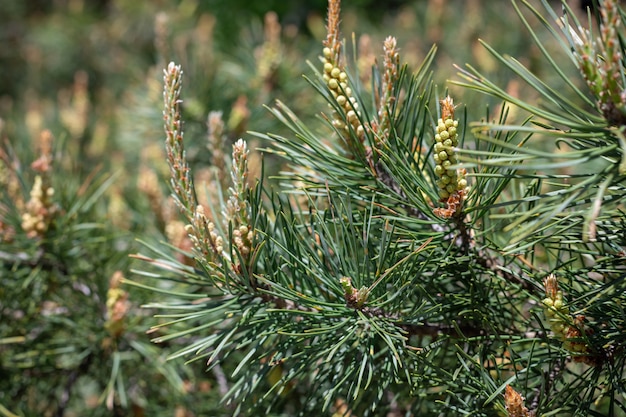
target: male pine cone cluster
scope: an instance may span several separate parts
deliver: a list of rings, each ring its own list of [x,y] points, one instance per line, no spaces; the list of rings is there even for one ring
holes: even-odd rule
[[[569,307],[564,304],[563,293],[558,287],[558,283],[555,275],[551,274],[545,280],[546,297],[542,301],[544,308],[544,312],[550,327],[556,337],[563,342],[564,348],[573,353],[581,356],[575,356],[574,360],[578,362],[584,362],[592,365],[594,358],[590,356],[583,356],[589,354],[589,348],[585,342],[581,339],[585,318],[581,315],[575,316],[570,324],[569,320],[570,314]]]
[[[455,153],[455,149],[458,145],[458,132],[457,134],[458,121],[454,119],[454,108],[452,99],[449,96],[441,101],[442,117],[438,121],[437,132],[435,136],[435,141],[433,158],[436,164],[435,168],[435,172],[438,178],[436,184],[439,190],[439,196],[442,200],[447,199],[454,194],[465,190],[467,186],[467,181],[464,177],[463,173],[458,174],[456,169],[449,168],[458,163]]]
[[[343,111],[346,119],[356,133],[358,137],[362,137],[364,133],[364,129],[359,119],[358,104],[348,84],[348,77],[345,71],[340,68],[337,64],[333,62],[333,53],[330,47],[325,47],[323,51],[324,59],[323,58],[324,66],[323,64],[324,71],[323,78],[333,95],[336,101]],[[344,130],[348,133],[350,128],[342,119],[340,115],[334,113],[333,124],[339,131]]]

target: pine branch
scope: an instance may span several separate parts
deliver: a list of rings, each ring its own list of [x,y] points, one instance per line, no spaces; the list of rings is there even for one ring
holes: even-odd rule
[[[220,368],[237,356],[225,400],[239,413],[254,414],[280,408],[284,398],[309,413],[329,412],[334,408],[361,415],[391,409],[419,412],[491,413],[494,405],[513,416],[555,411],[590,412],[598,394],[592,387],[607,383],[617,387],[622,376],[618,354],[621,343],[623,288],[623,176],[621,170],[623,133],[609,124],[607,114],[587,109],[592,102],[562,68],[567,61],[554,58],[516,3],[515,8],[560,84],[554,86],[517,61],[486,46],[492,57],[535,91],[542,103],[524,101],[471,66],[461,70],[462,86],[508,102],[529,114],[512,123],[504,106],[497,120],[468,124],[466,115],[457,119],[451,97],[436,102],[429,71],[434,49],[413,76],[400,66],[396,42],[389,37],[384,45],[383,71],[375,67],[370,100],[341,55],[339,1],[331,0],[321,68],[309,83],[331,109],[318,128],[279,101],[269,112],[288,129],[286,134],[253,134],[269,142],[269,151],[292,165],[279,176],[286,193],[273,194],[262,182],[249,188],[246,143],[237,141],[233,153],[229,199],[216,226],[197,202],[184,152],[179,109],[180,68],[170,64],[165,79],[166,143],[174,190],[189,221],[188,232],[195,245],[194,268],[169,259],[142,258],[163,271],[149,274],[179,284],[175,290],[156,285],[154,289],[173,301],[152,305],[167,310],[161,327],[173,329],[154,338],[161,343],[188,336],[192,340],[172,356],[192,355]],[[573,39],[573,34],[555,29],[553,21],[526,2],[520,2],[551,34]],[[540,281],[548,274],[559,279],[560,291],[547,285],[544,298]],[[515,379],[532,397],[530,412],[521,395],[511,387]],[[576,62],[570,43],[558,39],[567,57]],[[589,368],[576,368],[564,360],[570,356]],[[584,164],[588,172],[574,172],[576,164]],[[610,9],[605,21],[616,22]],[[606,28],[605,36],[617,36]]]

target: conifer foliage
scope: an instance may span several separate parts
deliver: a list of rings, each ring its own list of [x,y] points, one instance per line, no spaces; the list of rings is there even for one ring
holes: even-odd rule
[[[626,146],[625,132],[624,14],[616,0],[603,1],[598,11],[598,33],[581,24],[564,1],[560,14],[547,3],[513,2],[521,19],[554,73],[571,91],[558,91],[519,62],[484,45],[496,60],[537,93],[539,104],[523,101],[492,82],[473,66],[459,67],[462,88],[453,97],[435,87],[431,77],[434,47],[415,71],[401,64],[401,53],[393,36],[384,41],[382,66],[373,68],[372,85],[363,85],[346,56],[340,32],[340,1],[329,0],[326,38],[320,48],[320,61],[306,80],[326,102],[319,125],[306,124],[281,101],[268,110],[292,133],[251,133],[264,140],[266,153],[285,162],[278,193],[262,178],[249,178],[247,143],[242,139],[233,144],[231,166],[220,165],[211,184],[195,184],[185,153],[181,112],[183,68],[171,62],[164,72],[164,117],[171,186],[193,247],[185,263],[169,249],[152,247],[153,254],[141,254],[143,274],[154,280],[154,307],[162,310],[155,343],[184,339],[187,345],[173,355],[227,370],[228,390],[223,402],[234,414],[343,415],[618,415],[626,413],[625,389],[626,215],[624,206]],[[468,121],[460,103],[476,91],[504,101],[499,114],[488,112],[484,121]],[[528,16],[541,22],[562,45],[559,58],[542,46]],[[561,68],[574,65],[580,72],[580,80],[571,80]],[[511,108],[528,116],[521,122],[507,120]],[[208,188],[209,201],[198,200],[198,187]]]

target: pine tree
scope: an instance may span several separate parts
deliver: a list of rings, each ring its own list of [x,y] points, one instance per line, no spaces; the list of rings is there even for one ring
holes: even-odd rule
[[[403,65],[395,38],[386,38],[381,68],[373,67],[371,86],[363,85],[346,58],[340,30],[340,0],[329,0],[326,37],[308,83],[326,102],[319,125],[306,124],[282,101],[268,110],[290,130],[291,134],[251,133],[265,142],[267,157],[282,158],[290,167],[280,173],[278,192],[265,178],[249,178],[247,144],[243,139],[234,143],[230,165],[215,160],[215,180],[197,185],[185,152],[181,111],[183,68],[171,62],[164,72],[164,114],[167,156],[173,194],[183,217],[192,251],[152,245],[141,256],[145,276],[156,279],[153,308],[162,309],[156,343],[184,339],[187,344],[171,358],[185,357],[227,372],[229,389],[223,404],[235,415],[576,415],[625,415],[625,341],[626,216],[624,205],[626,165],[624,49],[624,13],[615,0],[603,1],[597,11],[598,33],[582,25],[564,1],[560,15],[544,0],[537,7],[526,1],[513,3],[529,33],[561,84],[556,89],[517,60],[484,46],[492,56],[537,95],[535,102],[525,101],[498,86],[471,65],[460,69],[460,97],[435,87],[431,71],[435,47],[415,72]],[[486,111],[484,120],[469,121],[466,109],[457,104],[476,91],[502,101],[499,112]],[[528,17],[536,18],[563,47],[558,53],[544,47]],[[199,200],[198,187],[204,187],[209,201]],[[569,77],[571,67],[579,71],[580,81]]]

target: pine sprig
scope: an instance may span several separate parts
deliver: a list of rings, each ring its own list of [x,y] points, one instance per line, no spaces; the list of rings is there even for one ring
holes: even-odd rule
[[[538,173],[529,175],[542,182],[542,174],[550,177],[549,185],[545,192],[538,195],[527,196],[511,203],[516,205],[515,211],[510,214],[518,219],[507,227],[511,230],[522,224],[526,225],[512,236],[511,249],[528,247],[547,238],[544,232],[556,226],[560,231],[572,226],[580,231],[580,239],[584,241],[601,238],[595,233],[600,207],[606,212],[614,207],[622,194],[622,162],[624,155],[619,134],[608,126],[602,114],[594,114],[569,99],[566,95],[549,86],[512,58],[508,58],[486,46],[493,56],[517,75],[544,98],[545,106],[539,107],[514,97],[492,83],[476,69],[468,66],[460,75],[470,82],[459,84],[500,98],[529,112],[533,117],[534,126],[486,123],[475,126],[475,136],[480,140],[501,147],[504,152],[491,153],[489,158],[475,158],[485,155],[485,149],[462,150],[463,160],[470,166],[508,166],[525,176],[530,169]],[[529,136],[550,139],[548,143],[562,150],[556,153],[530,142],[508,144],[490,137],[488,132],[526,132]],[[516,7],[519,14],[546,58],[560,78],[568,85],[574,97],[585,96],[558,65],[554,56],[544,48],[520,9]],[[556,174],[565,167],[586,164],[591,174],[582,176],[569,175],[560,177]],[[543,17],[542,13],[526,2],[522,2],[554,36],[559,36],[556,28]],[[561,43],[564,55],[576,63],[575,44]],[[564,5],[567,18],[571,19],[574,13]],[[550,6],[544,5],[549,15],[557,19]],[[573,29],[563,28],[569,38]]]
[[[536,91],[543,101],[539,106],[514,97],[472,66],[462,70],[462,86],[499,98],[529,113],[520,123],[508,122],[509,110],[504,106],[495,122],[489,113],[468,131],[467,113],[456,117],[451,97],[439,102],[430,74],[434,48],[415,75],[399,64],[399,51],[390,37],[386,42],[383,69],[374,68],[373,99],[366,99],[358,79],[350,78],[349,66],[340,55],[339,1],[331,0],[321,68],[309,82],[332,110],[317,127],[301,119],[286,104],[279,102],[269,112],[288,129],[285,134],[253,133],[269,143],[269,151],[291,165],[280,177],[285,192],[274,194],[261,182],[249,187],[246,142],[236,142],[231,166],[232,184],[220,227],[213,227],[197,203],[182,144],[176,65],[170,65],[171,80],[165,79],[166,134],[173,189],[191,222],[188,231],[197,244],[193,267],[181,265],[161,253],[141,258],[161,270],[149,273],[156,279],[176,282],[177,289],[155,288],[170,300],[152,305],[163,309],[156,342],[189,341],[172,356],[205,360],[210,368],[237,362],[229,368],[230,387],[224,400],[235,414],[249,415],[296,407],[302,415],[333,412],[360,415],[398,412],[425,415],[440,413],[491,415],[496,410],[513,415],[590,412],[601,395],[592,386],[620,387],[623,376],[622,322],[619,307],[623,302],[623,176],[619,168],[622,154],[619,130],[606,124],[606,116],[588,108],[593,104],[542,44],[538,48],[570,92],[552,86],[516,61],[488,48],[493,57]],[[522,1],[552,35],[559,33],[539,11]],[[544,289],[543,278],[557,277],[561,293]],[[612,389],[610,410],[624,408]],[[517,5],[516,9],[538,43],[539,39]],[[574,54],[560,38],[568,58],[575,63]],[[582,164],[583,173],[575,173],[572,167]]]
[[[186,159],[183,141],[183,130],[180,106],[182,102],[181,97],[183,71],[180,65],[175,65],[172,61],[164,71],[164,88],[163,92],[164,106],[163,116],[166,135],[166,153],[171,175],[171,184],[179,206],[189,221],[191,221],[198,205],[190,169]]]

